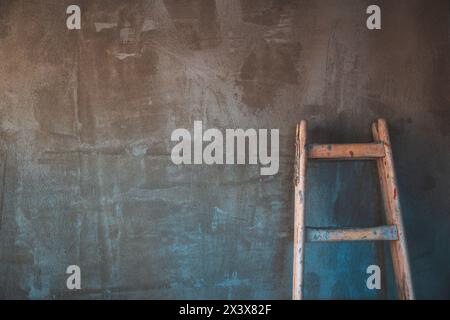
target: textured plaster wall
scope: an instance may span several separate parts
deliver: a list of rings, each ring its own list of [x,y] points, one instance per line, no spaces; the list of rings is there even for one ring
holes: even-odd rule
[[[450,298],[450,88],[449,1],[380,1],[160,0],[106,1],[0,0],[0,172],[1,216],[0,239],[0,298],[250,298],[290,299],[293,231],[293,165],[295,124],[302,119],[309,119],[309,136],[315,142],[370,142],[370,122],[379,117],[386,117],[390,127],[417,298]],[[369,226],[382,223],[379,189],[375,165],[369,162],[351,163],[310,163],[307,224],[318,226]],[[202,120],[206,128],[280,128],[280,169],[278,175],[261,177],[257,166],[175,166],[170,159],[172,130],[183,127],[192,130],[194,120]],[[383,291],[370,291],[365,287],[366,269],[369,264],[380,264],[384,275],[392,269],[383,244],[364,243],[320,245],[310,244],[306,251],[306,298],[396,298],[391,275],[383,278]],[[66,6],[79,3],[82,11],[82,29],[76,32],[65,29]],[[370,31],[365,27],[367,5],[376,3],[382,7],[382,31]],[[75,263],[82,269],[82,291],[66,290],[66,268]]]

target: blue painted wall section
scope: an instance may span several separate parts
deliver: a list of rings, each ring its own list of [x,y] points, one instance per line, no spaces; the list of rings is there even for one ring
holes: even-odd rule
[[[365,26],[368,1],[174,0],[134,1],[100,0],[55,1],[1,0],[0,5],[0,178],[1,200],[0,255],[0,299],[56,299],[163,298],[287,299],[291,298],[293,221],[293,189],[295,126],[302,119],[309,120],[309,138],[316,143],[371,142],[370,123],[379,116],[388,119],[417,298],[450,298],[450,85],[449,2],[417,0],[377,1],[382,9],[382,30],[370,31]],[[391,299],[396,297],[387,243],[311,243],[306,246],[305,295],[307,299]],[[307,225],[319,227],[366,227],[383,224],[380,193],[375,162],[326,163],[312,161],[308,168]],[[276,176],[260,176],[258,166],[177,166],[170,161],[170,133],[177,128],[191,128],[196,119],[209,128],[280,128],[280,170]],[[82,8],[82,29],[70,32],[65,26],[66,7],[74,2]],[[75,263],[82,269],[82,291],[69,291],[66,287],[66,267]],[[366,267],[379,264],[383,272],[382,291],[366,289]]]

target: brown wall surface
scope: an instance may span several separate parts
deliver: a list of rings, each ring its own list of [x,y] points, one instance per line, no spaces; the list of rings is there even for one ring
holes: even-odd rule
[[[385,117],[390,127],[415,287],[417,298],[450,298],[450,87],[449,2],[444,0],[375,1],[382,8],[382,31],[366,29],[366,8],[373,2],[352,0],[339,1],[201,0],[63,1],[0,0],[0,140],[1,156],[0,298],[234,298],[260,298],[289,299],[291,294],[293,223],[293,168],[295,125],[302,119],[308,119],[310,140],[317,142],[362,142],[371,140],[370,123],[378,117]],[[319,226],[369,226],[382,223],[378,181],[374,163],[312,163],[309,168],[308,224]],[[202,120],[205,128],[280,128],[280,170],[275,176],[260,176],[258,166],[199,165],[179,166],[171,163],[171,132],[179,127],[192,131],[194,120]],[[385,275],[391,269],[385,245],[372,243],[342,243],[307,247],[306,298],[396,298],[391,276],[384,276],[382,291],[369,291],[365,285],[367,265],[380,264]],[[82,291],[71,291],[66,289],[66,267],[75,264],[82,269]],[[82,30],[66,29],[66,7],[77,3],[82,9]]]

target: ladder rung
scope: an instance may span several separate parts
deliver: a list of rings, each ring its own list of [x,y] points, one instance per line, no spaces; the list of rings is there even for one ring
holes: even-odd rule
[[[311,144],[307,145],[308,158],[313,159],[324,159],[347,160],[361,160],[381,158],[385,156],[385,151],[383,143],[362,143],[358,144],[357,143],[353,144]]]
[[[397,225],[387,225],[385,226],[366,228],[339,229],[331,228],[306,228],[306,240],[309,242],[322,242],[345,241],[370,241],[385,240],[389,241],[398,240]]]

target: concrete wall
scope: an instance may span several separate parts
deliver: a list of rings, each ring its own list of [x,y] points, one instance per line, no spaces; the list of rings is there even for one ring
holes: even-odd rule
[[[293,167],[295,123],[307,118],[311,140],[318,142],[362,142],[371,140],[370,123],[378,117],[386,117],[390,127],[417,298],[450,298],[450,210],[449,1],[374,1],[382,7],[382,31],[368,31],[365,10],[372,1],[168,0],[98,1],[0,0],[0,131],[1,163],[0,298],[261,298],[290,299],[293,231]],[[194,120],[202,120],[206,128],[280,128],[280,169],[278,175],[261,177],[257,166],[175,166],[170,159],[170,133],[177,128],[192,129]],[[369,162],[310,164],[307,224],[319,226],[368,226],[382,223],[379,190],[375,165]],[[385,245],[368,243],[307,246],[306,298],[396,298],[391,275],[384,277],[382,291],[370,291],[365,287],[366,269],[369,264],[381,264],[384,275],[391,269]],[[66,27],[66,6],[77,2],[82,10],[82,30],[69,32]],[[82,270],[82,291],[66,290],[66,267],[76,263]]]

